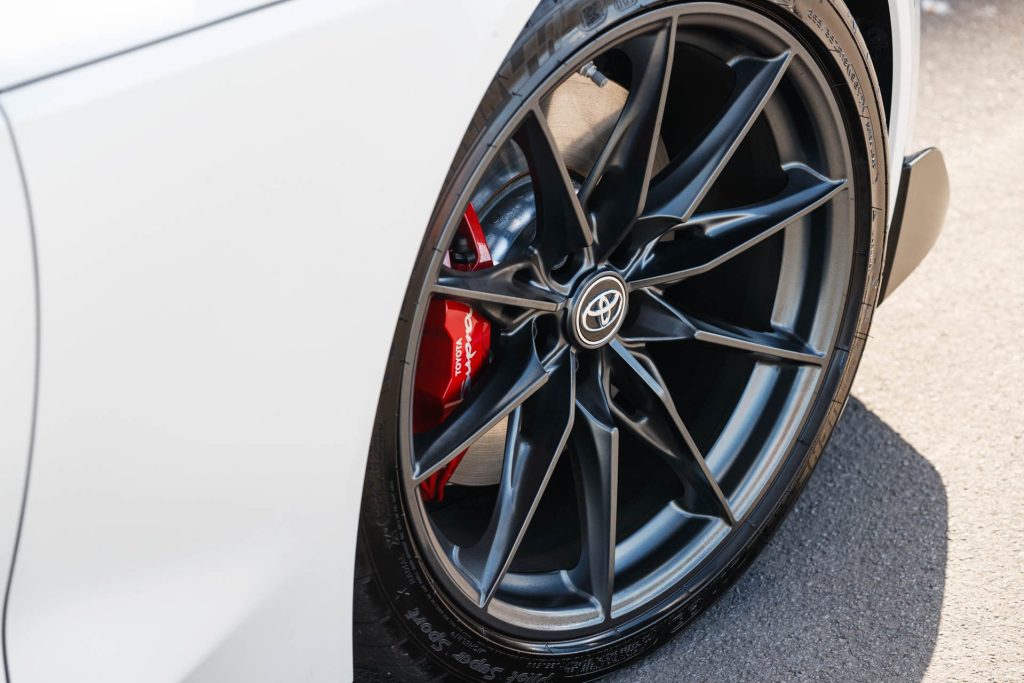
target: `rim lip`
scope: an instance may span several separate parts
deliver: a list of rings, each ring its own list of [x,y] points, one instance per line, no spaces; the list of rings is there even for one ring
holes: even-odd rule
[[[854,178],[861,179],[851,155],[851,124],[840,102],[846,96],[832,89],[828,74],[835,67],[817,58],[818,50],[780,20],[779,15],[766,9],[726,4],[712,0],[648,10],[610,27],[567,53],[560,65],[544,76],[539,70],[529,76],[522,90],[530,93],[515,105],[504,125],[492,128],[491,143],[466,176],[463,188],[447,207],[449,213],[436,244],[449,242],[460,220],[456,209],[470,199],[497,153],[522,123],[532,104],[539,102],[586,61],[662,21],[703,16],[745,21],[767,35],[772,35],[794,53],[793,62],[800,61],[815,83],[803,85],[800,91],[819,91],[830,111],[829,124],[836,129],[844,157],[848,184],[842,193],[849,197],[848,216],[851,232],[860,225],[855,196]],[[488,636],[527,652],[566,653],[579,646],[592,647],[611,638],[617,639],[694,594],[706,580],[700,573],[754,530],[743,520],[752,517],[792,458],[798,436],[805,431],[807,420],[817,413],[819,392],[826,379],[837,381],[839,373],[834,372],[836,343],[856,302],[850,291],[864,284],[857,281],[853,252],[844,268],[841,291],[834,293],[841,301],[830,321],[832,330],[825,345],[825,362],[819,367],[802,369],[800,373],[816,372],[817,378],[803,394],[796,421],[789,420],[787,441],[779,451],[772,468],[742,510],[732,531],[720,520],[702,535],[707,552],[672,575],[658,590],[624,612],[613,608],[612,618],[603,622],[597,632],[584,633],[586,626],[544,633],[558,637],[538,639],[532,627],[496,619],[497,632],[483,624],[473,625]],[[427,575],[441,598],[456,612],[473,616],[469,623],[481,619],[481,611],[472,607],[474,590],[456,568],[440,566],[438,560],[451,564],[445,550],[452,545],[438,536],[413,484],[411,410],[412,384],[427,305],[431,299],[430,284],[438,275],[444,252],[437,246],[422,277],[427,286],[421,286],[405,352],[399,396],[398,457],[402,479],[403,500],[416,543],[424,550],[419,557],[431,568]],[[731,420],[741,409],[750,388],[748,383],[732,412]],[[595,276],[592,269],[564,286],[569,291],[580,281]],[[485,617],[504,604],[497,594],[492,600]],[[778,408],[780,420],[783,413],[794,413],[793,408]],[[779,275],[779,288],[783,283],[785,269]],[[847,239],[853,251],[854,233]],[[788,404],[797,392],[791,388]],[[787,227],[786,250],[791,242]],[[539,628],[551,629],[548,622]]]

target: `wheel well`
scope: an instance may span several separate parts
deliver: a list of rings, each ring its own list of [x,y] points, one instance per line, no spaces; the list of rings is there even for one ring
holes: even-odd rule
[[[877,75],[887,117],[890,113],[892,92],[893,66],[892,31],[890,16],[890,0],[846,0],[846,3],[855,19],[866,44]]]

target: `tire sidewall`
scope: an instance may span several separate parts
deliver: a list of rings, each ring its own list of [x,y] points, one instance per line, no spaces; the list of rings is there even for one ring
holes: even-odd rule
[[[879,290],[887,201],[886,129],[880,93],[864,44],[848,9],[839,0],[732,0],[724,4],[740,5],[771,15],[801,36],[825,69],[844,112],[855,163],[858,221],[850,295],[861,303],[846,305],[837,347],[822,387],[834,387],[830,395],[819,395],[790,454],[748,517],[695,573],[647,614],[643,624],[605,644],[564,654],[526,652],[508,646],[499,635],[470,623],[432,580],[409,527],[399,471],[397,429],[403,369],[421,284],[445,223],[469,177],[523,98],[547,78],[552,69],[598,34],[647,10],[671,3],[634,0],[585,0],[541,4],[513,47],[476,112],[444,186],[412,277],[395,335],[375,419],[364,486],[359,541],[372,566],[380,591],[416,650],[426,653],[446,670],[468,680],[532,683],[599,676],[651,652],[703,612],[740,576],[772,534],[810,476],[844,408],[863,349]]]

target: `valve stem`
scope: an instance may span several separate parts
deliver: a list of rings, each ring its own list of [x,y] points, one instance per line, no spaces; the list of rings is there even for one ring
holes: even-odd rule
[[[581,67],[579,71],[580,74],[590,79],[599,87],[603,87],[608,82],[608,78],[597,68],[592,60]]]

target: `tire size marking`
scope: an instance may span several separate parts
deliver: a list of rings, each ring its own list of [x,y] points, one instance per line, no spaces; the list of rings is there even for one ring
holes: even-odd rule
[[[837,37],[830,27],[826,25],[823,19],[817,15],[813,9],[807,8],[806,17],[822,34],[846,73],[847,80],[853,91],[859,113],[868,143],[869,163],[872,170],[872,183],[876,183],[878,179],[878,166],[877,143],[873,126],[869,113],[868,98],[853,64]]]

